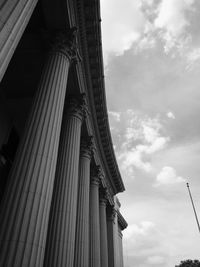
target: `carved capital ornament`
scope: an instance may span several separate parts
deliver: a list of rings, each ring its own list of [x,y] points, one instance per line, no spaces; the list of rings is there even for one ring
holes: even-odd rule
[[[100,203],[101,205],[105,205],[105,207],[108,201],[108,191],[106,189],[102,189],[101,191],[100,189]]]
[[[111,210],[110,211],[110,215],[109,213],[108,219],[112,221],[114,224],[115,219],[117,215],[117,212],[115,208],[113,206]]]
[[[89,137],[84,137],[81,139],[80,152],[81,157],[88,157],[90,159],[92,157],[94,149],[93,136],[87,136]]]
[[[76,39],[77,32],[77,28],[75,27],[70,28],[72,29],[66,30],[61,30],[52,32],[49,43],[50,47],[50,52],[55,53],[53,52],[58,52],[63,54],[71,61],[76,61],[76,62],[81,60],[81,58],[78,51]]]
[[[81,98],[79,98],[71,97],[68,102],[67,109],[66,107],[66,112],[68,116],[72,116],[77,117],[81,120],[85,119],[86,115],[88,111],[87,105],[86,104],[84,95],[81,95]]]
[[[98,165],[91,169],[91,184],[93,185],[97,185],[99,186],[101,182],[102,172],[100,166]]]

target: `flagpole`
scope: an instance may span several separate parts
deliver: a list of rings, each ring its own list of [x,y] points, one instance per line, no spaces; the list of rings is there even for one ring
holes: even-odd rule
[[[193,200],[189,186],[189,183],[186,183],[188,190],[192,205],[196,220],[199,232],[200,232],[200,224],[199,223],[198,218],[194,204]]]

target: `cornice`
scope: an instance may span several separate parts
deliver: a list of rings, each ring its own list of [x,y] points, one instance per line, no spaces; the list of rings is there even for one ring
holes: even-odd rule
[[[118,209],[117,212],[118,223],[122,231],[123,230],[126,228],[127,228],[128,225],[126,221]]]
[[[120,174],[113,147],[108,118],[107,108],[106,103],[105,86],[103,66],[102,46],[101,42],[100,7],[100,0],[90,1],[77,0],[77,24],[79,31],[79,42],[81,45],[80,50],[82,58],[87,82],[87,91],[86,95],[88,96],[92,120],[94,127],[96,140],[100,155],[102,159],[106,174],[106,178],[108,178],[115,194],[125,190],[123,182]]]

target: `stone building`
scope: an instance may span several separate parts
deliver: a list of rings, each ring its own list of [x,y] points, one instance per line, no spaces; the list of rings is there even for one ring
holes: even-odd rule
[[[114,154],[108,121],[105,93],[104,76],[102,55],[100,5],[99,0],[1,0],[0,5],[0,267],[123,267],[122,244],[122,230],[128,226],[119,210],[120,204],[116,197],[117,193],[124,191],[123,183]]]

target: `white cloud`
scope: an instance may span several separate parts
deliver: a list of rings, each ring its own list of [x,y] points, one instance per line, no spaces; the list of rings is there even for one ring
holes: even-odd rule
[[[136,53],[137,53],[145,49],[151,49],[157,45],[155,44],[161,41],[165,52],[167,53],[171,52],[171,57],[177,54],[182,56],[187,60],[195,57],[199,54],[197,50],[193,52],[192,34],[188,29],[191,23],[190,17],[187,15],[190,13],[194,13],[194,4],[196,0],[134,0],[136,1],[128,0],[120,1],[122,0],[102,0],[101,3],[102,23],[103,43],[105,63],[107,64],[108,56],[111,55],[121,55],[132,47]]]
[[[127,124],[126,126],[125,141],[123,145],[124,146],[128,146],[134,141],[140,141],[141,145],[144,145],[148,147],[157,147],[159,151],[159,143],[161,146],[161,148],[163,148],[163,144],[161,143],[165,143],[170,140],[169,139],[168,137],[163,137],[161,136],[162,126],[160,122],[158,117],[153,118],[147,117],[149,116],[144,116],[129,109],[125,113],[126,120]],[[144,149],[144,146],[140,147],[139,145],[138,147],[140,151]]]
[[[200,57],[200,48],[198,48],[200,47],[196,48],[189,53],[188,56],[188,60],[193,62],[194,61],[198,60]]]
[[[122,171],[131,178],[131,176],[133,176],[135,167],[142,170],[146,172],[150,172],[152,169],[152,167],[150,163],[146,161],[146,163],[142,158],[142,153],[138,150],[133,148],[132,150],[126,150],[123,152],[119,154],[118,159],[120,163]]]
[[[165,185],[169,185],[178,183],[185,182],[185,179],[183,177],[179,176],[177,176],[176,171],[175,169],[169,166],[166,166],[162,168],[161,172],[157,175],[156,179],[156,183],[155,186]]]
[[[143,131],[145,140],[149,143],[151,143],[155,142],[155,141],[158,137],[159,133],[158,135],[158,128],[161,126],[158,124],[157,123],[156,128],[154,128],[151,126],[150,126],[144,122],[142,126],[143,126]]]
[[[162,0],[158,8],[158,15],[155,21],[155,26],[159,28],[165,29],[172,37],[177,37],[183,34],[185,30],[186,26],[188,26],[189,22],[186,17],[185,13],[186,11],[191,9],[191,7],[194,2],[193,0],[187,1],[189,0]]]
[[[137,52],[149,49],[154,48],[156,44],[156,41],[154,37],[149,34],[146,34],[145,36],[140,39],[140,41],[135,48],[135,52],[137,53]]]
[[[118,158],[121,169],[125,175],[130,177],[134,177],[134,169],[136,168],[144,171],[148,173],[152,171],[152,167],[150,163],[147,158],[154,153],[159,151],[165,148],[166,144],[169,142],[170,138],[161,135],[162,127],[160,123],[158,118],[152,119],[148,117],[143,118],[141,115],[136,113],[132,110],[127,110],[124,115],[126,118],[126,129],[123,142],[117,154],[117,158]]]
[[[132,140],[130,139],[135,140],[136,140],[138,135],[138,133],[134,128],[130,127],[129,126],[126,130],[126,134],[125,135],[127,140]]]
[[[152,6],[154,2],[154,0],[141,0],[141,2],[143,5]]]
[[[120,117],[121,113],[120,112],[110,111],[108,113],[110,117],[115,118],[113,119],[119,122],[120,121]]]
[[[101,3],[102,24],[103,38],[104,56],[107,58],[108,53],[113,53],[119,55],[123,54],[124,51],[130,49],[133,43],[137,41],[140,37],[144,27],[145,27],[145,19],[143,14],[140,9],[139,5],[139,1],[125,0],[127,1],[115,0],[102,0]]]
[[[188,70],[193,69],[191,68],[195,65],[193,64],[198,62],[199,64],[200,56],[200,47],[196,47],[198,48],[195,48],[192,50],[188,52],[187,57],[187,68]]]
[[[162,235],[157,225],[153,222],[149,220],[150,221],[141,221],[137,223],[130,224],[128,228],[123,232],[124,238],[125,265],[126,266],[133,266],[133,261],[135,266],[142,267],[150,266],[160,263],[162,257],[162,263],[164,263],[164,256],[166,252],[165,244],[159,241],[162,239]],[[164,264],[161,266],[166,267],[166,265]]]
[[[166,114],[168,118],[173,119],[175,119],[175,115],[171,112],[169,112]]]
[[[157,17],[155,20],[154,24],[156,28],[161,30],[160,32],[160,36],[162,37],[165,42],[165,51],[168,53],[171,49],[175,47],[180,49],[183,45],[183,43],[186,45],[190,39],[187,32],[186,31],[190,23],[187,17],[186,16],[186,12],[191,11],[192,9],[192,5],[194,4],[194,0],[162,0],[159,6],[158,7],[157,13]]]
[[[141,152],[143,152],[147,154],[152,154],[158,151],[163,149],[166,145],[169,140],[170,140],[169,137],[158,137],[150,144],[152,145],[140,145],[136,146],[136,149]]]
[[[154,264],[153,265],[163,264],[165,261],[165,260],[162,256],[154,255],[153,256],[149,256],[147,259],[147,264],[152,264],[150,265]]]
[[[136,239],[136,236],[141,236],[139,235],[145,236],[149,234],[155,227],[155,223],[154,223],[151,221],[143,221],[139,224],[133,224],[129,225],[129,226],[124,232],[124,239],[129,240],[135,237]]]

